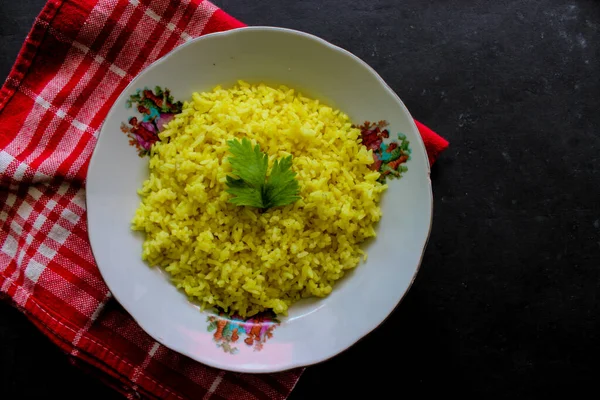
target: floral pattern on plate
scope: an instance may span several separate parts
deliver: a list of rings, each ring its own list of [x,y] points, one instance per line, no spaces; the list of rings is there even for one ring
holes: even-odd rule
[[[373,151],[374,163],[371,165],[371,169],[381,172],[380,182],[385,182],[387,178],[400,178],[408,169],[405,164],[411,157],[411,150],[409,146],[409,142],[404,134],[400,133],[397,134],[398,141],[385,142],[384,140],[389,138],[390,134],[387,121],[380,121],[376,123],[366,121],[361,125],[356,127],[361,130],[362,143],[368,149]]]
[[[222,311],[218,311],[214,314],[207,317],[208,326],[207,331],[213,332],[213,339],[226,353],[235,354],[239,351],[236,345],[243,342],[246,345],[252,347],[256,351],[260,351],[267,340],[273,336],[273,331],[280,323],[273,312],[266,311],[245,319],[240,317],[236,314],[230,315]]]
[[[130,145],[135,146],[138,151],[138,155],[142,157],[150,154],[150,150],[153,144],[159,140],[158,133],[162,131],[165,125],[172,120],[174,116],[182,111],[183,104],[179,101],[175,101],[170,93],[169,89],[156,86],[153,91],[147,88],[137,90],[135,94],[131,95],[126,102],[126,107],[130,108],[134,107],[142,116],[131,116],[126,124],[124,121],[121,125],[121,131],[127,135],[130,139]]]

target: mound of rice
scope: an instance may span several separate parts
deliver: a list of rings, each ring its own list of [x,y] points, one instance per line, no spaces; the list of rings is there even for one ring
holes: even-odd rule
[[[150,265],[164,267],[177,287],[204,307],[217,307],[246,317],[268,309],[285,315],[289,306],[300,298],[313,296],[324,297],[330,293],[335,282],[344,276],[346,271],[356,267],[364,253],[359,246],[365,239],[375,236],[374,224],[382,217],[378,202],[386,186],[378,182],[379,173],[368,169],[373,160],[372,153],[360,144],[360,131],[353,127],[347,115],[303,96],[284,86],[273,88],[263,84],[251,85],[241,81],[228,91],[219,87],[210,92],[193,94],[192,101],[184,104],[183,111],[169,123],[152,149],[149,163],[150,175],[139,192],[142,200],[133,220],[133,229],[145,233],[142,258]],[[247,137],[269,155],[269,169],[275,159],[292,154],[302,199],[288,206],[272,208],[263,213],[256,208],[236,206],[228,202],[230,195],[226,191],[226,176],[231,173],[227,140]]]

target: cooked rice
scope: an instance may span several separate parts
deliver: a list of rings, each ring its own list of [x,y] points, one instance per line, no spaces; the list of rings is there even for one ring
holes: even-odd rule
[[[251,85],[241,81],[228,91],[217,86],[212,92],[196,93],[160,135],[161,141],[153,146],[149,163],[150,175],[139,192],[142,200],[133,220],[133,229],[146,233],[142,256],[150,265],[163,267],[170,274],[175,285],[204,307],[217,307],[246,317],[267,309],[286,315],[289,306],[301,298],[313,296],[324,297],[332,291],[334,283],[358,265],[364,253],[359,246],[365,239],[375,236],[374,224],[382,217],[378,202],[386,186],[378,182],[379,173],[368,169],[373,160],[372,154],[360,142],[360,133],[345,114],[304,96],[285,86],[274,88],[263,84]],[[226,191],[226,176],[231,173],[227,140],[247,137],[269,155],[269,166],[278,158],[292,154],[302,199],[290,205],[270,209],[263,213],[256,208],[236,206],[228,202],[230,195]]]

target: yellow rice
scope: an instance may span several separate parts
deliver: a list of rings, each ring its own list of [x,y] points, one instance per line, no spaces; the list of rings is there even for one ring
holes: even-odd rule
[[[189,298],[208,308],[217,307],[246,317],[267,309],[286,315],[289,306],[301,298],[313,296],[324,297],[331,292],[335,282],[344,276],[346,271],[356,267],[364,253],[359,246],[365,239],[375,236],[374,224],[381,218],[379,199],[386,186],[376,181],[380,174],[368,168],[373,161],[372,154],[360,142],[360,131],[353,127],[347,115],[306,97],[285,86],[275,88],[262,84],[253,86],[241,81],[229,90],[217,87],[210,92],[196,93],[160,135],[161,140],[153,146],[149,163],[150,175],[139,192],[142,200],[133,220],[133,229],[145,232],[142,257],[149,265],[164,267],[177,287],[185,291]],[[247,137],[269,155],[269,169],[275,159],[292,154],[302,199],[291,205],[269,209],[263,213],[256,208],[236,206],[228,202],[230,195],[226,191],[226,176],[231,173],[227,139]]]

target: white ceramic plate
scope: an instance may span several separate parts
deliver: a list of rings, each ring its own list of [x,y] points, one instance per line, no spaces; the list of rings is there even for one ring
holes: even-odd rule
[[[340,353],[378,326],[395,308],[409,288],[417,272],[430,230],[432,211],[432,199],[428,161],[423,142],[409,113],[399,98],[368,65],[348,52],[309,34],[280,28],[254,27],[207,35],[187,43],[153,64],[132,81],[113,106],[104,124],[88,170],[87,199],[90,241],[98,266],[112,293],[147,333],[164,345],[205,364],[222,369],[243,372],[274,372],[320,362]],[[130,146],[130,138],[143,146],[140,123],[145,115],[138,111],[136,93],[149,100],[156,86],[169,89],[174,100],[186,101],[194,91],[207,91],[217,85],[230,86],[239,79],[254,83],[285,84],[344,111],[358,125],[366,121],[389,121],[390,140],[398,142],[397,133],[402,132],[410,142],[413,157],[403,164],[408,169],[399,180],[391,180],[382,201],[383,218],[378,227],[378,238],[367,247],[369,258],[338,283],[327,298],[304,301],[291,307],[288,316],[272,321],[267,317],[246,325],[228,321],[217,325],[215,313],[202,312],[169,282],[165,273],[141,262],[142,236],[130,231],[130,222],[140,201],[136,191],[148,174],[148,157],[138,157],[137,148]],[[148,87],[150,92],[137,92]]]

